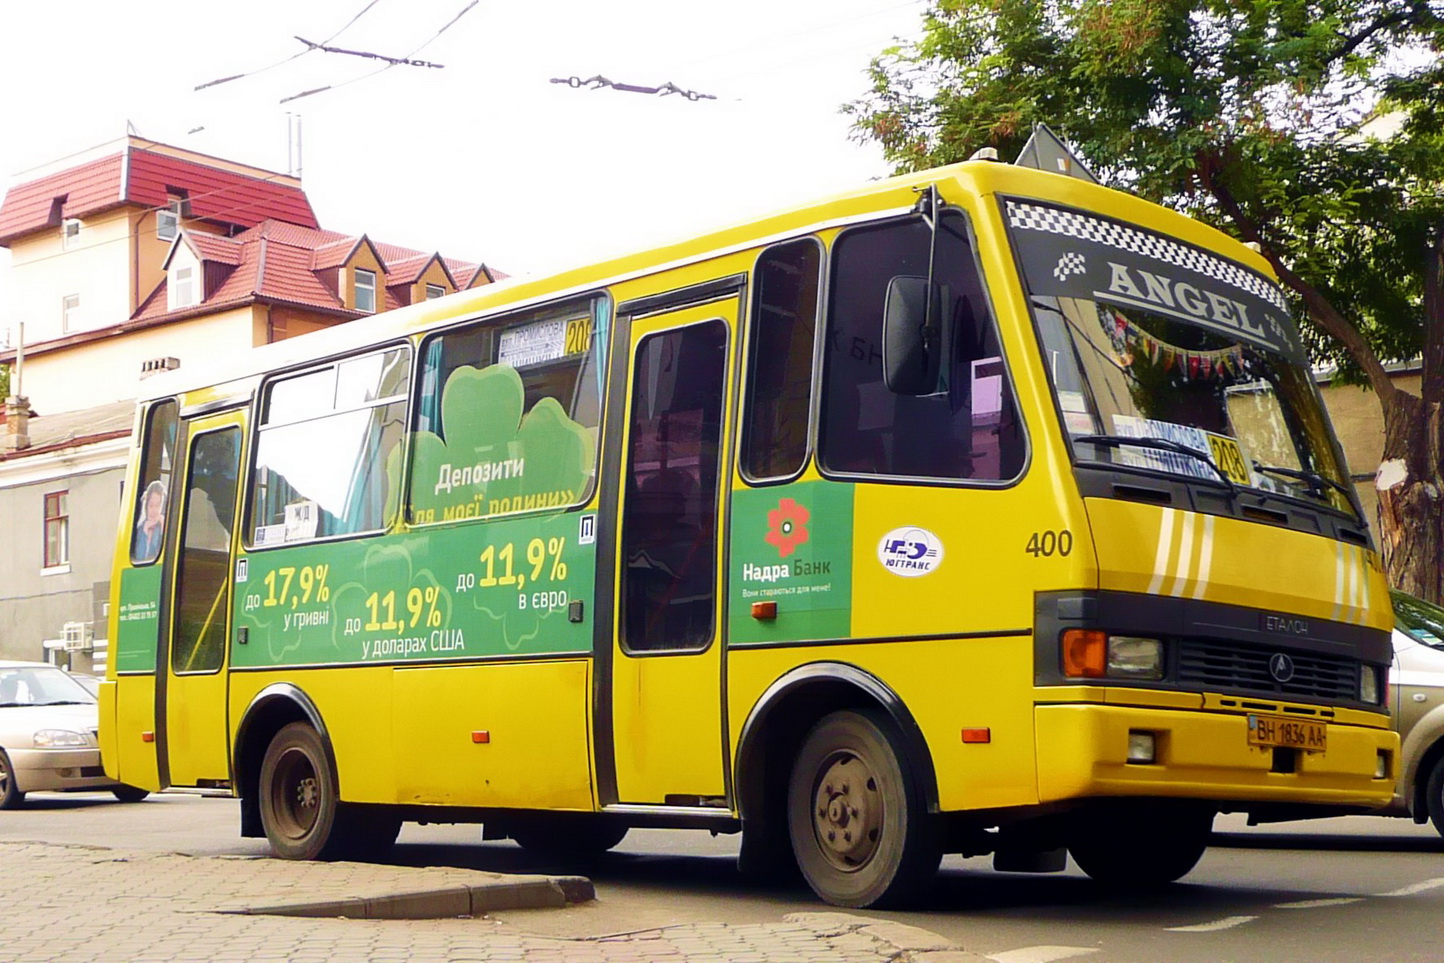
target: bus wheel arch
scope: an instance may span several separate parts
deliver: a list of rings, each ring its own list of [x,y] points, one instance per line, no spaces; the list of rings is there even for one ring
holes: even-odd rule
[[[304,691],[290,683],[278,683],[266,687],[254,697],[243,715],[235,740],[234,775],[241,799],[241,836],[255,838],[265,837],[260,808],[260,790],[261,770],[268,748],[282,729],[293,723],[305,723],[315,730],[320,739],[332,784],[339,790],[339,780],[329,733],[318,709]]]
[[[766,880],[795,874],[787,815],[788,793],[795,763],[809,733],[824,718],[839,711],[873,715],[892,732],[903,771],[911,781],[910,792],[925,813],[938,812],[938,788],[931,755],[921,731],[900,697],[884,682],[859,667],[843,663],[825,662],[798,666],[775,681],[756,702],[741,731],[734,770],[737,802],[744,827],[739,867],[745,874]]]

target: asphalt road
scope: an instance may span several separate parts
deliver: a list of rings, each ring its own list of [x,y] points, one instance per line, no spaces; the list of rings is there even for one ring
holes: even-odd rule
[[[1121,963],[1252,961],[1283,963],[1441,960],[1444,948],[1444,842],[1431,828],[1396,819],[1357,817],[1249,828],[1236,817],[1220,817],[1215,826],[1215,844],[1186,880],[1148,895],[1123,898],[1101,891],[1077,871],[1039,876],[995,873],[986,859],[946,859],[930,904],[918,913],[861,913],[921,926],[1001,963],[1045,963],[1066,959]],[[560,871],[585,873],[597,884],[597,903],[564,911],[500,913],[502,925],[542,935],[581,937],[689,922],[766,923],[790,913],[825,909],[804,888],[762,889],[744,883],[735,871],[736,839],[699,832],[635,831],[612,853],[592,863],[567,865],[535,860],[509,842],[481,842],[475,825],[406,825],[391,861],[411,865],[440,865],[496,871]],[[236,801],[168,792],[128,806],[101,795],[31,795],[24,810],[0,813],[0,838],[212,855],[260,855],[269,852],[264,841],[240,839]]]

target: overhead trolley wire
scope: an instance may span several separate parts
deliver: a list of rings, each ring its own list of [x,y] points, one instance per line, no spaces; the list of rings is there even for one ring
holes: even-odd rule
[[[324,46],[341,35],[380,2],[380,0],[371,0],[365,6],[348,20],[343,26],[317,45],[310,46],[290,56],[263,67],[199,84],[192,89],[197,91],[229,82],[257,75],[283,65],[306,55],[318,47]]]

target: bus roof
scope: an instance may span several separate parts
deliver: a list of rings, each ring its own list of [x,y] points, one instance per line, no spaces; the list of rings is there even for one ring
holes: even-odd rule
[[[1014,193],[1073,205],[1149,225],[1199,245],[1218,250],[1272,277],[1272,270],[1259,255],[1216,229],[1137,197],[1063,174],[981,159],[898,176],[649,249],[536,277],[512,277],[494,283],[347,322],[326,329],[257,347],[239,356],[159,374],[143,382],[140,401],[214,388],[215,399],[252,390],[261,375],[455,323],[459,319],[528,306],[594,290],[671,267],[697,262],[817,230],[908,210],[915,204],[917,187],[949,181],[968,194]]]

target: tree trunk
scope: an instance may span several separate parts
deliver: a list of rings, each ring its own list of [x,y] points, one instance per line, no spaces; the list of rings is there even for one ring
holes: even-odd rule
[[[1444,571],[1441,567],[1441,552],[1444,548],[1444,480],[1441,476],[1441,409],[1438,403],[1427,403],[1413,395],[1397,390],[1383,406],[1385,429],[1384,456],[1376,477],[1378,500],[1377,533],[1387,576],[1391,586],[1438,604],[1444,596]]]

